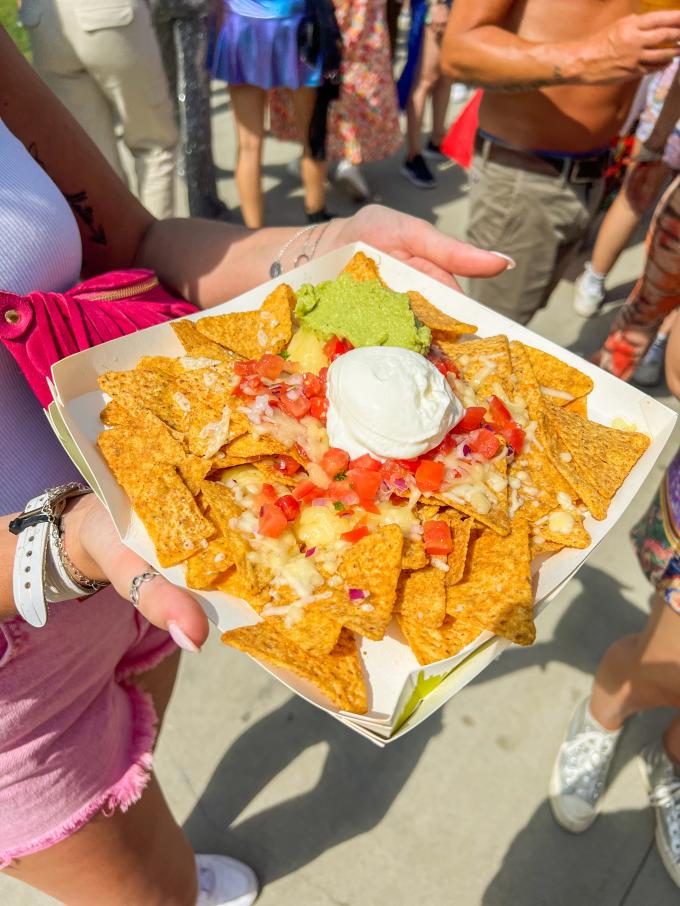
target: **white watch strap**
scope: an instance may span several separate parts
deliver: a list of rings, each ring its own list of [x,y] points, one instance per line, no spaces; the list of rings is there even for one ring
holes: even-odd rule
[[[46,559],[46,554],[51,526],[47,521],[27,528],[18,535],[14,560],[13,581],[13,593],[15,605],[18,612],[30,625],[40,628],[47,623],[47,607],[44,591],[44,574]],[[47,494],[42,494],[27,503],[25,510],[38,509],[43,506],[47,499]]]

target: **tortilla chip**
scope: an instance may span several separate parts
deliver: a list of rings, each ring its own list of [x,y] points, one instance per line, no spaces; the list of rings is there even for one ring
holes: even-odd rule
[[[438,628],[427,627],[422,621],[410,619],[398,614],[397,619],[402,632],[417,659],[421,665],[426,665],[452,657],[477,639],[485,629],[473,616],[457,618],[447,615],[442,625]]]
[[[203,590],[215,588],[219,580],[235,566],[230,559],[230,545],[221,537],[217,537],[208,543],[207,547],[190,557],[185,564],[185,580],[188,587]]]
[[[295,302],[295,294],[289,285],[281,284],[270,294],[257,311],[235,312],[223,315],[209,316],[199,320],[196,324],[197,329],[204,335],[227,349],[249,359],[258,359],[265,353],[280,353],[291,339],[292,333],[291,307]]]
[[[497,392],[496,384],[500,386],[505,394],[511,395],[513,388],[511,377],[512,371],[508,338],[504,334],[491,337],[456,343],[437,341],[440,348],[449,356],[459,369],[462,379],[472,386],[480,400],[484,400]]]
[[[401,529],[396,525],[390,524],[379,528],[353,545],[345,554],[338,570],[339,575],[343,578],[347,589],[358,589],[367,593],[367,598],[355,601],[350,600],[349,593],[342,595],[341,600],[320,601],[317,606],[326,611],[345,626],[368,638],[376,640],[382,639],[390,621],[395,604],[397,584],[401,570],[403,539]]]
[[[294,475],[287,475],[274,466],[274,460],[270,458],[264,458],[253,461],[253,464],[269,483],[276,482],[289,488],[295,488],[299,482],[299,478]]]
[[[530,564],[529,534],[526,520],[519,515],[514,518],[510,535],[502,538],[485,530],[472,537],[465,573],[461,581],[447,589],[447,612],[454,617],[473,615],[487,629],[520,645],[529,645],[535,640]]]
[[[444,510],[440,517],[450,525],[453,547],[452,551],[447,557],[448,570],[445,574],[445,584],[448,586],[457,584],[463,577],[471,535],[475,523],[473,518],[463,519],[453,510]]]
[[[224,451],[229,458],[239,457],[247,461],[266,456],[275,456],[281,454],[290,454],[290,450],[282,443],[270,435],[264,434],[257,436],[251,433],[247,433],[228,444]]]
[[[182,426],[187,445],[193,454],[211,459],[227,443],[241,436],[250,429],[250,422],[244,414],[237,411],[238,401],[231,393],[227,381],[218,368],[205,368],[185,372],[176,379],[171,389],[174,400],[183,410]]]
[[[425,568],[402,572],[398,580],[395,611],[408,620],[419,622],[428,627],[436,628],[442,625],[446,615],[445,573],[433,566],[426,566]]]
[[[193,321],[181,319],[170,322],[171,326],[188,356],[196,358],[206,358],[219,361],[232,362],[235,355],[219,344],[209,339],[199,331]]]
[[[501,535],[509,534],[511,526],[508,503],[507,474],[507,461],[504,455],[493,460],[497,472],[506,484],[502,489],[495,489],[486,484],[485,486],[491,495],[493,501],[489,513],[480,513],[470,504],[466,502],[461,498],[456,498],[455,485],[449,489],[431,496],[446,507],[453,508],[461,513],[467,515]]]
[[[279,627],[269,620],[256,625],[227,632],[222,635],[222,641],[228,645],[280,668],[288,669],[312,683],[339,709],[355,713],[366,713],[368,706],[365,683],[356,643],[351,633],[343,628],[340,634],[337,645],[331,653],[320,657],[313,656],[291,643]]]
[[[112,427],[126,424],[130,422],[133,417],[130,412],[118,403],[112,400],[106,404],[100,415],[100,421],[106,426]]]
[[[401,570],[415,570],[424,568],[430,563],[429,559],[422,541],[405,538],[402,553]]]
[[[210,464],[186,452],[171,430],[149,410],[142,410],[127,421],[101,433],[97,440],[99,448],[118,482],[132,499],[140,483],[146,481],[145,471],[154,464],[163,464],[177,467],[180,475],[193,494],[199,493],[200,483],[209,471]]]
[[[232,520],[240,518],[242,512],[229,488],[217,482],[203,481],[201,485],[202,502],[207,508],[208,515],[218,528],[224,540],[229,559],[233,561],[245,587],[252,593],[258,593],[267,581],[267,577],[256,570],[248,555],[250,548],[243,534],[237,529],[232,528]]]
[[[544,396],[549,401],[561,407],[565,406],[574,399],[584,397],[592,391],[594,385],[592,379],[584,373],[546,352],[528,345],[522,344],[526,352],[538,383]],[[564,393],[568,396],[559,396]],[[551,390],[558,393],[550,393]]]
[[[623,431],[593,422],[548,403],[548,415],[566,449],[571,455],[576,466],[592,485],[605,497],[612,498],[650,443],[650,438],[643,433]]]
[[[181,430],[184,416],[182,410],[172,398],[171,390],[174,379],[169,375],[156,371],[135,369],[130,371],[104,373],[98,379],[99,386],[114,401],[133,415],[145,409],[150,411],[171,427]]]
[[[384,286],[385,284],[380,275],[378,266],[375,260],[369,257],[362,252],[357,252],[343,269],[342,273],[346,273],[358,282],[363,282],[378,281]]]
[[[274,607],[284,607],[295,604],[299,599],[299,595],[288,586],[278,586],[274,589],[264,589],[258,598],[250,603],[268,621],[275,623],[290,643],[315,656],[327,655],[335,648],[342,628],[341,623],[336,620],[326,611],[317,607],[315,601],[301,608],[300,618],[287,626],[285,615],[263,615],[262,610],[268,605]],[[322,587],[316,589],[315,594],[329,592],[340,601],[344,596],[344,590]],[[276,597],[270,599],[270,594],[275,589]]]
[[[179,359],[162,356],[143,356],[138,362],[135,368],[141,370],[148,370],[155,371],[175,377],[181,374],[184,370]]]
[[[563,408],[567,411],[572,412],[584,418],[588,417],[587,397],[584,396],[573,400],[567,403]]]
[[[422,523],[436,518],[441,508],[438,503],[432,503],[428,501],[427,503],[422,503],[422,497],[416,507],[416,512],[419,518]]]
[[[477,330],[476,326],[459,321],[441,311],[433,305],[419,293],[411,290],[406,294],[409,296],[411,308],[418,320],[427,327],[431,329],[434,343],[439,339],[450,340],[466,334],[475,334]]]
[[[542,538],[544,544],[554,544],[560,547],[567,547],[579,549],[584,549],[590,545],[592,539],[583,524],[583,518],[579,512],[570,513],[574,521],[571,530],[567,532],[562,532],[551,529],[550,524],[550,513],[545,517],[545,521],[534,527],[534,537]],[[561,515],[562,509],[558,508],[555,512]]]
[[[144,525],[154,545],[161,566],[166,567],[180,563],[202,549],[202,542],[215,535],[215,527],[200,511],[192,495],[172,466],[158,465],[145,471],[144,481],[136,488],[132,501],[135,512]]]

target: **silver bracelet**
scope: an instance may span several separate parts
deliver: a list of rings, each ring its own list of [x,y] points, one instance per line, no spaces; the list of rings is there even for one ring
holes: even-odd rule
[[[281,263],[284,255],[288,249],[299,237],[316,228],[319,224],[312,224],[303,228],[294,234],[282,247],[270,267],[269,272],[271,278],[277,278],[282,272],[282,265]],[[296,266],[299,259],[296,259]]]
[[[88,596],[93,594],[110,584],[110,582],[91,579],[80,571],[71,559],[65,548],[64,539],[64,530],[63,525],[60,521],[59,525],[53,524],[52,529],[53,542],[55,546],[56,552],[67,575],[71,580],[81,591],[82,596]]]

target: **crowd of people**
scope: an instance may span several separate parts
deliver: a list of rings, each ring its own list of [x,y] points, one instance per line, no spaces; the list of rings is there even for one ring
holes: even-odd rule
[[[405,53],[396,54],[402,0],[20,0],[19,17],[31,40],[33,71],[0,28],[0,309],[17,338],[22,330],[22,293],[63,293],[83,278],[146,267],[176,297],[198,307],[215,306],[291,266],[308,248],[319,254],[356,240],[366,241],[453,286],[453,275],[468,277],[471,297],[524,325],[547,303],[569,264],[593,240],[590,256],[574,286],[573,317],[586,319],[602,312],[607,277],[641,220],[651,212],[644,267],[593,360],[621,379],[655,387],[665,373],[669,390],[680,399],[680,34],[680,3],[643,13],[634,0],[522,0],[410,0]],[[147,583],[149,565],[122,545],[106,512],[93,495],[62,489],[78,475],[51,435],[39,405],[7,347],[0,343],[0,371],[5,397],[0,412],[0,450],[6,466],[0,484],[0,744],[0,870],[65,902],[248,906],[257,896],[257,880],[247,866],[223,856],[193,855],[150,768],[151,750],[174,684],[180,650],[197,651],[207,636],[207,620],[194,599],[161,578]],[[644,632],[613,643],[598,668],[592,691],[573,713],[553,771],[549,796],[557,821],[572,832],[586,831],[596,817],[624,721],[644,709],[680,705],[680,453],[632,538],[641,564],[656,592]],[[419,189],[438,185],[429,162],[441,160],[453,85],[482,92],[472,141],[467,244],[452,240],[422,220],[370,204],[349,218],[334,218],[326,207],[329,177],[362,203],[372,196],[362,164],[391,157],[406,143],[400,173]],[[46,562],[59,564],[60,602],[44,629],[35,629],[17,614],[19,595],[11,580],[18,542],[8,526],[48,483],[62,532]],[[671,877],[680,887],[680,718],[676,716],[663,736],[642,753],[661,855]],[[262,166],[267,121],[273,137],[298,141],[307,231],[266,227]],[[218,192],[211,136],[211,78],[227,82],[237,142],[235,177],[244,227],[238,226]],[[186,184],[190,218],[175,217],[177,172]],[[83,610],[73,598],[73,587],[87,594],[109,583]],[[431,135],[422,137],[427,100],[431,105]],[[399,110],[406,111],[406,138],[401,133]]]

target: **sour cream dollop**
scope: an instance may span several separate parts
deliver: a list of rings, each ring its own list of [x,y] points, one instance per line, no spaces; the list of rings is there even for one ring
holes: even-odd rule
[[[371,346],[357,348],[338,357],[329,368],[327,382],[328,411],[327,416],[327,430],[331,445],[345,450],[353,459],[367,453],[377,459],[409,459],[419,456],[438,445],[463,415],[462,406],[443,375],[422,354],[400,347]]]

